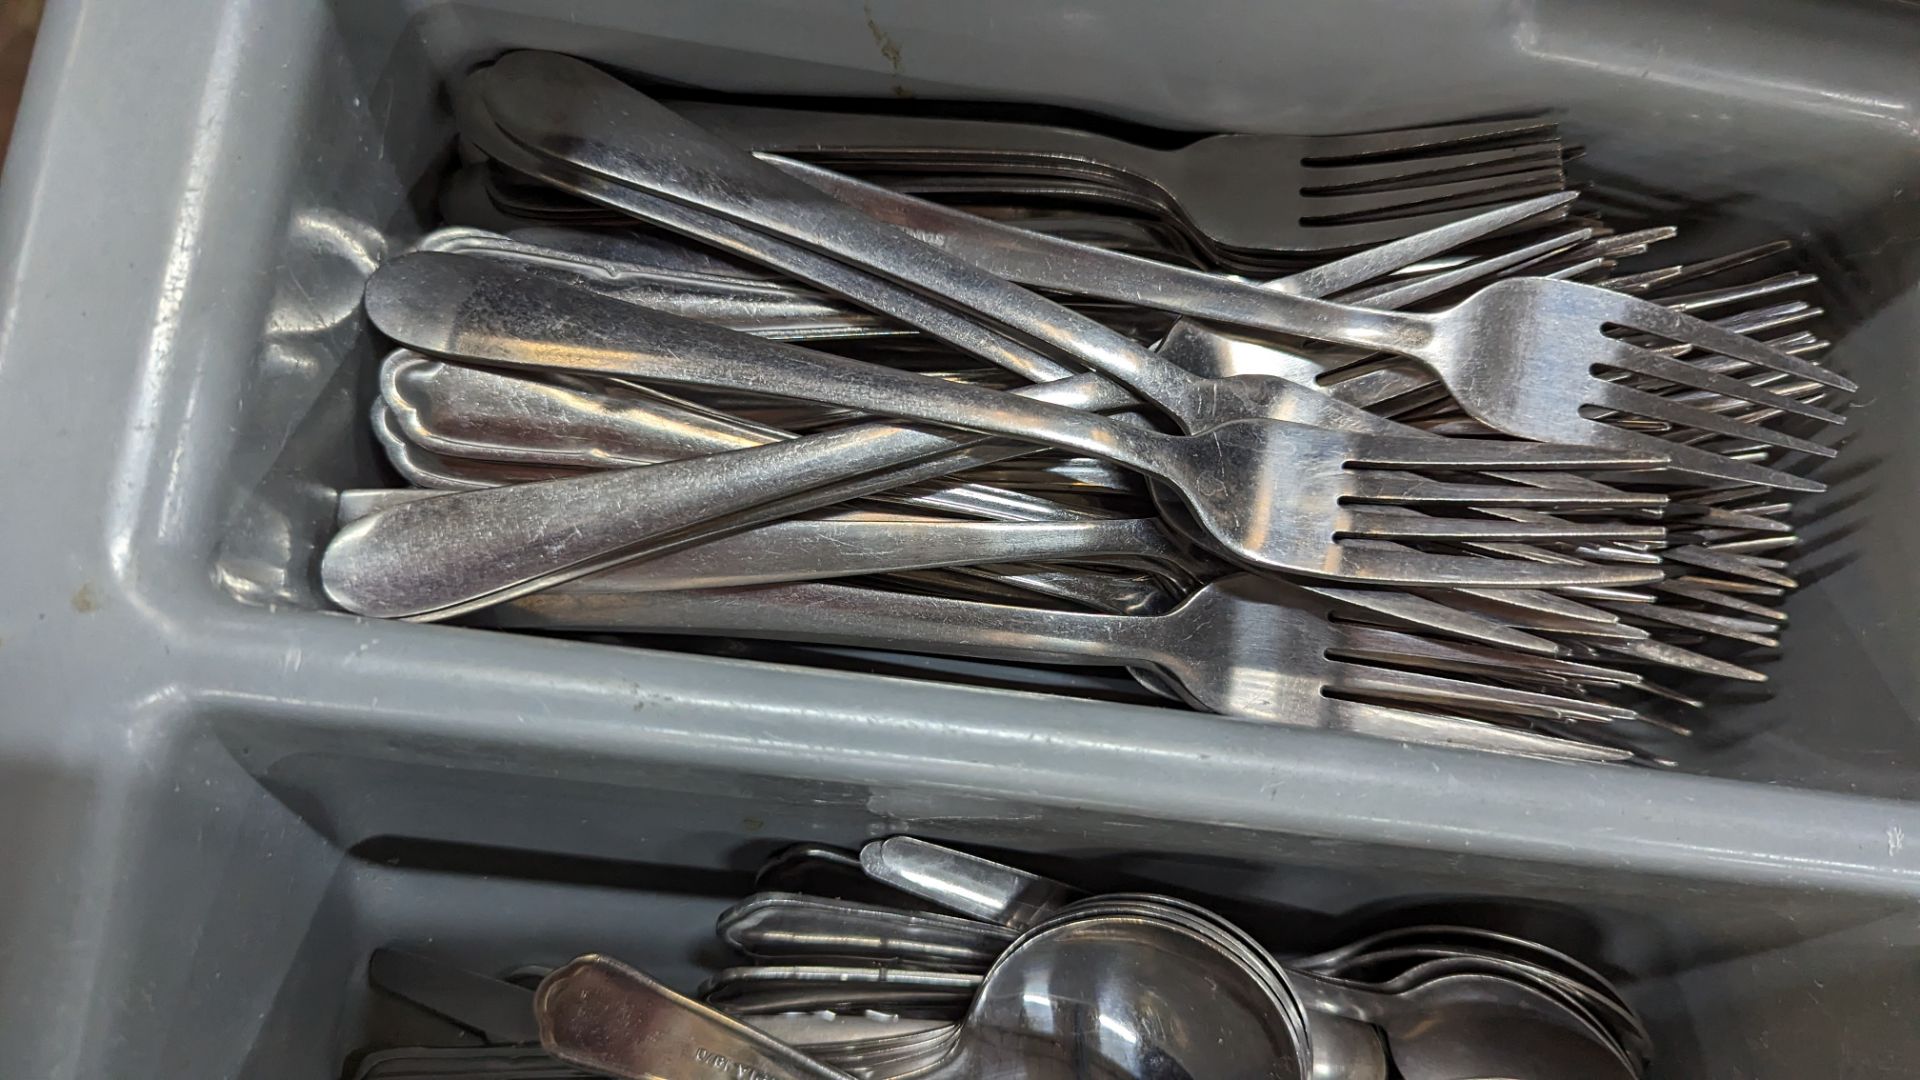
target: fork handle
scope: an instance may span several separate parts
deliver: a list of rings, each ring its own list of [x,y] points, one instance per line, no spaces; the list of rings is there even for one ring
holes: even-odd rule
[[[1041,523],[857,520],[794,520],[772,523],[606,571],[559,587],[569,593],[630,595],[670,590],[732,587],[988,563],[1041,562],[1123,555],[1150,555],[1176,562],[1181,555],[1151,519],[1131,519]]]
[[[1023,166],[1046,172],[1050,163],[1063,175],[1110,174],[1121,180],[1145,181],[1179,201],[1168,152],[1080,129],[1021,123],[914,116],[886,116],[799,109],[753,107],[724,103],[672,102],[672,109],[688,120],[736,145],[755,151],[808,154],[894,150],[906,152],[931,163],[989,153],[1021,157]]]
[[[1375,351],[1388,351],[1424,360],[1432,335],[1432,320],[1415,314],[1368,309],[1267,289],[1234,279],[1007,226],[795,160],[766,155],[762,157],[819,190],[877,220],[901,230],[992,275],[1033,287],[1057,290],[1292,336],[1308,337]]]
[[[812,583],[739,589],[654,592],[640,596],[550,589],[488,609],[479,619],[487,625],[527,629],[737,636],[912,651],[990,659],[1077,664],[1153,663],[1154,616],[1122,616],[1036,609]]]

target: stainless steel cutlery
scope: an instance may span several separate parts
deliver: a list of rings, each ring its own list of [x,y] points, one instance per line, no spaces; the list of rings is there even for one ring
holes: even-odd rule
[[[1745,653],[1778,647],[1792,534],[1785,492],[1819,489],[1793,462],[1823,457],[1848,381],[1819,362],[1817,279],[1786,264],[1779,242],[1653,267],[1633,262],[1677,234],[1671,226],[1620,233],[1575,210],[1554,125],[1530,117],[1348,136],[1219,136],[1160,146],[1046,125],[657,101],[593,66],[549,53],[512,53],[470,74],[454,93],[466,164],[448,190],[451,216],[515,229],[443,228],[379,268],[366,288],[366,314],[400,348],[382,362],[370,429],[413,493],[348,492],[319,572],[329,597],[358,614],[572,634],[719,635],[993,658],[1018,664],[1124,666],[1156,694],[1233,716],[1570,761],[1655,760],[1705,697],[1674,675],[1758,681]]]
[[[1658,1049],[1632,1001],[1600,970],[1538,940],[1499,927],[1410,920],[1345,939],[1331,949],[1283,958],[1246,927],[1195,901],[1153,892],[1093,892],[912,836],[874,839],[857,853],[812,844],[775,853],[760,878],[812,881],[820,893],[757,892],[719,914],[716,933],[745,963],[717,971],[690,997],[611,957],[591,954],[507,982],[392,948],[373,954],[370,981],[488,1044],[459,1051],[413,1048],[368,1054],[362,1076],[401,1076],[409,1067],[440,1075],[572,1076],[570,1067],[635,1080],[717,1073],[768,1078],[1015,1078],[1096,1076],[1148,1080],[1209,1076],[1268,1080],[1421,1078],[1425,1080],[1638,1080]]]

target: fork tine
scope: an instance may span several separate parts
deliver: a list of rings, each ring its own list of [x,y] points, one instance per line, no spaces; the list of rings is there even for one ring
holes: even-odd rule
[[[1466,640],[1493,645],[1522,652],[1551,656],[1563,651],[1555,642],[1518,629],[1512,621],[1458,607],[1432,598],[1398,590],[1347,588],[1296,583],[1296,588],[1355,609],[1381,615],[1398,622]]]
[[[1420,213],[1399,215],[1385,220],[1341,221],[1302,220],[1309,227],[1302,238],[1303,250],[1318,251],[1372,248],[1407,237],[1410,232],[1430,230],[1475,219],[1490,207],[1515,202],[1528,202],[1537,197],[1577,197],[1576,193],[1567,193],[1557,181],[1526,186],[1522,189],[1491,192],[1488,200],[1472,201],[1471,205],[1423,208]]]
[[[1337,568],[1344,578],[1369,584],[1417,587],[1506,588],[1531,589],[1582,586],[1627,586],[1649,584],[1664,578],[1664,571],[1658,568],[1594,564],[1568,565],[1485,558],[1477,556],[1439,555],[1356,539],[1337,542]]]
[[[1597,642],[1595,648],[1644,661],[1698,673],[1747,682],[1760,683],[1768,681],[1768,677],[1763,673],[1666,642],[1646,640],[1625,643]]]
[[[1452,483],[1427,479],[1419,475],[1367,470],[1348,477],[1348,499],[1403,504],[1454,504],[1481,507],[1657,507],[1665,504],[1666,496],[1647,492],[1627,492],[1599,485],[1577,489],[1510,485]]]
[[[1604,388],[1595,395],[1597,404],[1705,432],[1766,444],[1823,458],[1831,458],[1838,452],[1833,448],[1779,432],[1760,424],[1748,423],[1631,387],[1602,382],[1595,385]]]
[[[1586,602],[1597,600],[1611,600],[1626,603],[1651,603],[1657,599],[1650,593],[1640,590],[1631,589],[1599,588],[1584,587],[1561,590],[1563,595]]]
[[[1817,275],[1809,273],[1786,273],[1745,285],[1678,295],[1658,297],[1656,301],[1673,310],[1685,313],[1693,313],[1729,304],[1747,301],[1818,284],[1820,280]]]
[[[1642,229],[1608,235],[1597,241],[1601,250],[1609,255],[1623,255],[1630,252],[1636,254],[1643,253],[1656,243],[1671,239],[1678,235],[1679,229],[1674,226],[1655,226]]]
[[[1657,565],[1663,560],[1656,554],[1623,544],[1583,544],[1566,551],[1553,550],[1525,545],[1497,543],[1469,543],[1469,550],[1489,554],[1515,557],[1534,561],[1568,563],[1591,562],[1607,562]],[[1530,520],[1531,511],[1514,511],[1497,508],[1475,508],[1488,515],[1518,521]]]
[[[1328,219],[1374,217],[1420,213],[1470,199],[1504,199],[1506,191],[1527,191],[1546,186],[1563,187],[1563,176],[1556,168],[1507,173],[1491,177],[1454,180],[1441,179],[1391,188],[1331,192],[1302,188],[1302,220],[1310,222]]]
[[[1402,236],[1286,278],[1283,291],[1297,295],[1326,296],[1360,285],[1419,262],[1444,254],[1481,237],[1535,218],[1564,216],[1565,207],[1578,196],[1574,192],[1556,192],[1441,223],[1409,236]]]
[[[1666,464],[1658,450],[1627,451],[1622,449],[1537,443],[1388,436],[1354,436],[1349,443],[1349,465],[1366,468],[1500,470],[1549,470],[1553,471],[1652,468]]]
[[[1336,530],[1340,536],[1374,539],[1472,541],[1498,540],[1540,542],[1605,539],[1659,540],[1666,534],[1660,526],[1625,525],[1613,522],[1537,521],[1521,522],[1375,513],[1363,510],[1346,512],[1344,523]]]
[[[1396,160],[1331,164],[1309,164],[1304,194],[1329,194],[1341,188],[1390,185],[1423,181],[1438,174],[1459,174],[1470,169],[1483,176],[1506,172],[1530,171],[1544,167],[1561,170],[1561,159],[1557,145],[1551,141],[1478,149],[1470,148],[1450,153],[1428,153]]]
[[[1657,590],[1706,604],[1722,607],[1761,619],[1779,623],[1788,622],[1788,616],[1786,612],[1739,598],[1718,590],[1676,579],[1663,582],[1656,586]]]
[[[1451,122],[1368,133],[1315,136],[1311,154],[1303,155],[1303,161],[1312,164],[1335,164],[1344,159],[1451,148],[1470,143],[1510,139],[1535,141],[1557,146],[1556,123],[1543,115],[1496,120]]]
[[[1632,759],[1633,752],[1563,737],[1510,728],[1455,716],[1375,704],[1330,699],[1324,703],[1326,723],[1334,729],[1415,744],[1486,751],[1556,762],[1612,763]]]
[[[1561,267],[1542,276],[1565,280],[1577,280],[1588,274],[1605,268],[1610,265],[1610,260],[1600,257],[1596,257]]]
[[[1736,593],[1749,596],[1759,596],[1776,599],[1785,595],[1790,590],[1780,586],[1755,582],[1725,578],[1705,577],[1689,574],[1672,580],[1688,583],[1695,583],[1722,592]]]
[[[1749,337],[1818,318],[1826,313],[1824,309],[1804,301],[1789,301],[1776,305],[1743,311],[1714,320],[1717,327]],[[1719,356],[1685,345],[1660,344],[1652,346],[1646,338],[1636,342],[1666,356],[1682,356],[1698,352],[1711,362],[1715,370],[1746,370],[1752,366],[1743,361]],[[1767,348],[1785,351],[1777,339],[1763,342]]]
[[[1851,393],[1859,389],[1856,384],[1818,365],[1778,351],[1746,337],[1652,302],[1606,293],[1615,304],[1602,315],[1607,321],[1778,371],[1782,371]]]
[[[1414,281],[1401,284],[1390,282],[1339,297],[1339,302],[1390,310],[1397,309],[1462,285],[1576,244],[1591,235],[1591,229],[1579,229],[1540,241],[1514,251],[1476,261]]]
[[[1500,589],[1452,589],[1445,593],[1450,603],[1477,612],[1484,612],[1490,618],[1502,619],[1536,632],[1594,632],[1629,640],[1650,636],[1646,630],[1625,625],[1613,613],[1570,600],[1562,601],[1575,609],[1570,613],[1541,601],[1546,600],[1562,600],[1554,593],[1537,590]],[[1601,590],[1610,593],[1626,590]]]
[[[1680,276],[1683,270],[1678,267],[1669,267],[1659,269],[1605,278],[1595,284],[1613,291],[1625,293],[1640,293],[1645,292]]]
[[[1637,689],[1668,701],[1674,702],[1691,709],[1703,709],[1706,703],[1702,699],[1688,696],[1656,682],[1649,681],[1641,684]],[[1643,717],[1644,720],[1672,733],[1681,736],[1692,736],[1693,730],[1664,717]]]
[[[1693,611],[1653,605],[1634,610],[1634,619],[1668,624],[1701,633],[1769,648],[1779,646],[1773,626]]]
[[[1843,417],[1826,409],[1790,398],[1726,375],[1713,372],[1678,359],[1668,357],[1626,342],[1616,342],[1606,363],[1619,369],[1657,378],[1672,384],[1710,392],[1833,424],[1845,423]]]
[[[1757,485],[1782,490],[1818,493],[1827,489],[1824,484],[1761,464],[1737,460],[1693,446],[1622,428],[1598,421],[1588,421],[1585,427],[1587,434],[1586,441],[1598,446],[1628,448],[1665,447],[1670,456],[1669,469],[1732,481],[1744,485]]]
[[[1738,577],[1745,578],[1786,589],[1796,589],[1799,583],[1794,579],[1767,566],[1753,557],[1721,552],[1695,545],[1682,545],[1664,551],[1665,557],[1673,561]]]
[[[1534,691],[1522,690],[1468,680],[1376,667],[1369,664],[1332,660],[1328,681],[1337,690],[1361,694],[1378,694],[1413,703],[1463,707],[1510,714],[1562,720],[1590,720],[1602,722],[1637,719],[1639,713],[1624,707]]]
[[[1438,641],[1402,632],[1362,626],[1341,625],[1342,640],[1331,648],[1328,654],[1343,659],[1389,663],[1406,662],[1419,666],[1421,661],[1434,661],[1492,674],[1514,673],[1515,678],[1542,677],[1557,681],[1620,686],[1641,684],[1644,677],[1623,670],[1550,656],[1520,656],[1506,650],[1477,645]]]
[[[1707,545],[1713,550],[1741,554],[1753,554],[1763,551],[1795,546],[1803,542],[1799,536],[1790,533],[1740,539],[1718,540]],[[1784,560],[1775,560],[1781,562],[1784,566]]]
[[[1747,265],[1792,250],[1792,242],[1786,239],[1767,242],[1720,256],[1714,257],[1683,265],[1679,268],[1682,272],[1679,281],[1691,281],[1709,277],[1737,267]]]
[[[1549,618],[1601,625],[1619,625],[1619,617],[1612,613],[1552,592],[1533,590],[1456,590],[1453,595],[1465,595],[1520,609],[1533,614]]]
[[[1743,486],[1739,487],[1688,489],[1674,494],[1673,501],[1676,506],[1695,507],[1721,506],[1746,499],[1768,498],[1771,494],[1765,487]],[[1776,514],[1789,512],[1792,506],[1791,502],[1781,501],[1768,505],[1765,509],[1749,507],[1748,511],[1753,513]]]
[[[1470,596],[1476,600],[1500,602],[1502,598],[1512,598],[1510,607],[1517,607],[1532,619],[1540,619],[1540,631],[1550,627],[1545,623],[1571,623],[1582,626],[1622,626],[1619,615],[1561,595],[1536,588],[1461,588],[1453,591],[1453,596]],[[1627,635],[1636,638],[1644,633],[1644,629]]]
[[[1772,533],[1791,533],[1792,524],[1774,518],[1717,507],[1712,507],[1699,514],[1676,518],[1675,522],[1689,527],[1710,528],[1729,528]]]

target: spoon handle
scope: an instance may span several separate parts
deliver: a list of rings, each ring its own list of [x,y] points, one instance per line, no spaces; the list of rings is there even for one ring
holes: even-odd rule
[[[678,383],[798,399],[1009,437],[1072,450],[1162,476],[1173,444],[1165,435],[1041,399],[1060,392],[1043,384],[1016,394],[957,383],[772,342],[636,306],[555,281],[524,276],[506,265],[442,253],[418,252],[384,264],[368,282],[364,304],[370,321],[400,344],[425,352],[491,364]]]
[[[671,991],[635,969],[603,956],[588,954],[548,974],[536,991],[534,1009],[543,1048],[561,1061],[629,1080],[686,1080],[709,1076],[741,1080],[853,1080],[848,1074],[815,1061],[804,1054],[717,1011]]]
[[[871,841],[861,849],[860,863],[869,877],[959,913],[1016,930],[1026,930],[1083,894],[1065,884],[1003,864],[906,835]]]
[[[844,429],[733,453],[538,482],[458,492],[382,508],[338,531],[320,560],[321,581],[330,598],[349,611],[379,618],[442,619],[601,569],[681,538],[680,533],[702,527],[745,526],[844,501],[872,491],[864,476],[848,480],[848,463],[864,453],[861,429]],[[933,434],[912,432],[939,448],[953,444]],[[898,474],[888,472],[875,487],[895,486]]]
[[[422,356],[403,349],[390,354],[381,364],[381,392],[405,441],[437,454],[504,462],[572,468],[627,467],[730,451],[795,438],[790,432],[721,417],[649,397],[619,398]],[[892,502],[998,520],[1023,521],[1084,521],[1089,515],[1035,494],[949,479],[930,488],[888,492],[883,497]],[[1030,453],[1030,444],[980,443],[943,458],[951,469],[924,473],[915,468],[915,477],[940,476]]]

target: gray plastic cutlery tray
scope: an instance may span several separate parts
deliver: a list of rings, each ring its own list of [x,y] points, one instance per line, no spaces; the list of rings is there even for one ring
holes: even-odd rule
[[[1507,904],[1621,973],[1656,1029],[1659,1078],[1909,1077],[1920,1072],[1920,695],[1915,695],[1920,494],[1920,14],[1911,5],[1819,2],[1421,4],[1382,0],[1069,4],[730,0],[402,3],[385,0],[216,0],[143,9],[73,0],[49,10],[0,194],[0,444],[0,1077],[324,1078],[352,1047],[420,1035],[363,978],[368,950],[394,940],[483,969],[607,950],[687,988],[718,957],[710,923],[766,853],[796,839],[849,844],[895,830],[975,844],[1089,884],[1149,883],[1217,897],[1283,944],[1316,945],[1342,917],[1397,900]],[[1791,236],[1829,283],[1834,363],[1863,383],[1843,453],[1801,516],[1808,541],[1770,694],[1722,703],[1675,769],[1583,769],[1442,752],[1157,709],[335,615],[315,598],[312,567],[339,489],[383,480],[362,420],[378,351],[355,306],[368,268],[422,231],[451,149],[446,80],[513,45],[559,49],[687,85],[737,91],[1041,102],[1188,130],[1347,131],[1553,105],[1607,198],[1684,225],[1700,249]]]

